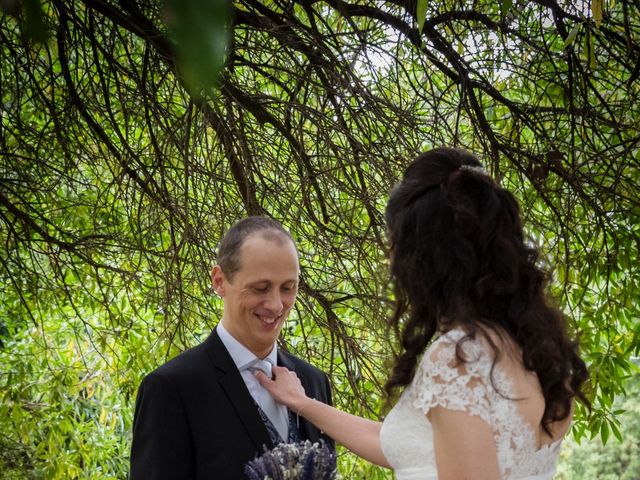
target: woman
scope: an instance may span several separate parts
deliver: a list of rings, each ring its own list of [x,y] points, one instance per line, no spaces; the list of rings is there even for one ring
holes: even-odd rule
[[[477,159],[464,151],[442,148],[423,153],[407,169],[401,182],[392,192],[385,212],[390,241],[391,275],[395,284],[396,310],[389,323],[399,337],[402,349],[385,388],[389,395],[403,387],[399,400],[382,423],[356,417],[306,397],[295,374],[283,368],[275,368],[275,381],[260,375],[259,380],[273,396],[358,455],[374,463],[395,469],[397,479],[551,479],[562,439],[571,425],[574,396],[588,404],[581,388],[588,376],[584,362],[578,357],[576,344],[569,340],[563,315],[545,299],[546,275],[536,264],[538,252],[524,240],[518,207],[514,197],[483,172]]]

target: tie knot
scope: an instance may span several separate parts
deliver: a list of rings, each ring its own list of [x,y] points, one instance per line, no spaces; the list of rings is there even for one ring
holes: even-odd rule
[[[255,372],[259,370],[263,372],[268,378],[272,378],[272,365],[270,361],[257,359],[249,365],[248,369],[252,372],[256,373]]]

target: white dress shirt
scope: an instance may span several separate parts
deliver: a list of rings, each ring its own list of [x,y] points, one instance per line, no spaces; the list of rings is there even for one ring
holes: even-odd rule
[[[288,439],[288,412],[286,406],[276,402],[266,389],[262,387],[256,378],[254,373],[256,369],[263,370],[270,378],[271,374],[271,366],[277,365],[277,344],[274,344],[273,349],[264,359],[260,359],[237,340],[224,328],[223,323],[219,322],[217,328],[217,332],[222,342],[226,348],[239,371],[250,394],[255,401],[265,413],[284,441]]]

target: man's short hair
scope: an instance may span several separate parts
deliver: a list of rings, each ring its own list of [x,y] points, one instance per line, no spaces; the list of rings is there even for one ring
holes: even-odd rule
[[[232,226],[221,239],[218,247],[217,258],[217,262],[220,267],[227,277],[231,280],[234,274],[241,269],[240,258],[240,250],[246,239],[255,233],[259,233],[267,240],[281,243],[286,240],[291,241],[296,248],[296,245],[290,233],[277,221],[271,218],[262,216],[250,216],[239,221]]]

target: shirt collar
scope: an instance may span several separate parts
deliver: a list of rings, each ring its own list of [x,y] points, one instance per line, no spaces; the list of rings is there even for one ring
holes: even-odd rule
[[[222,342],[226,348],[239,371],[245,369],[255,362],[257,358],[255,354],[248,349],[236,339],[226,330],[220,321],[217,326],[217,332]],[[275,343],[271,351],[263,360],[269,361],[273,365],[277,365],[277,343]]]

